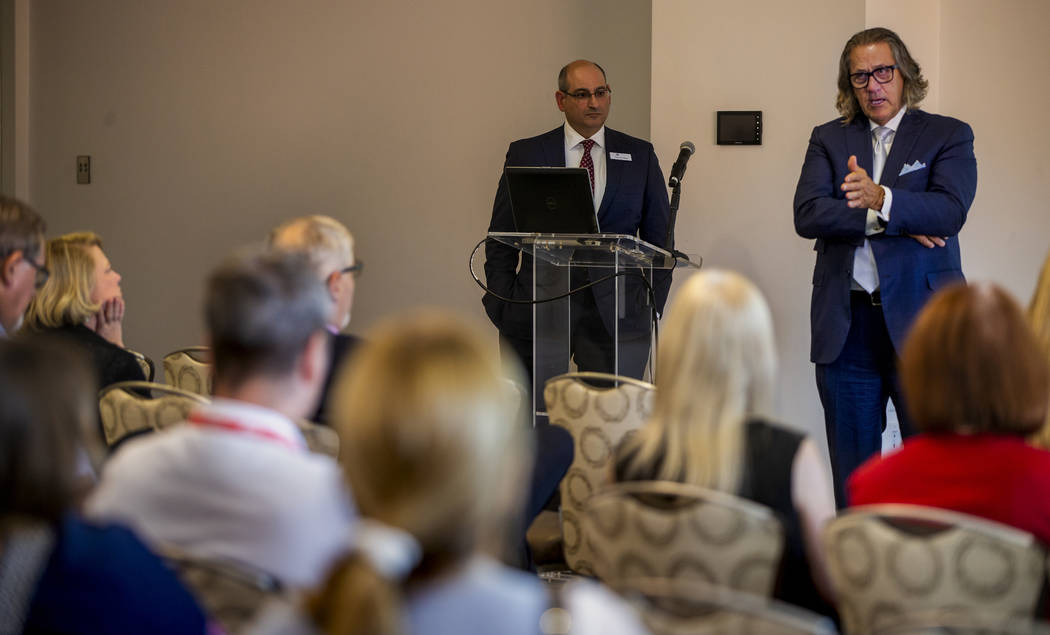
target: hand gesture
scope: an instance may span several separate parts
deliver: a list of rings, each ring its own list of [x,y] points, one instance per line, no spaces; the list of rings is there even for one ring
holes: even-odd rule
[[[122,322],[125,311],[125,304],[122,298],[118,296],[103,301],[98,312],[87,320],[87,326],[104,338],[117,346],[124,347],[122,336]]]
[[[919,235],[907,234],[912,238],[925,247],[929,248],[940,247],[944,247],[946,243],[946,239],[941,237],[935,236]]]
[[[860,208],[881,209],[884,193],[881,186],[873,182],[864,169],[859,166],[855,155],[850,155],[847,167],[849,172],[840,187],[842,191],[846,192],[847,205],[851,208]]]

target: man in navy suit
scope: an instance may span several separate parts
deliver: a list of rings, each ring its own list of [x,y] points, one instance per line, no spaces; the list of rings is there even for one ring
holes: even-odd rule
[[[512,142],[507,152],[505,166],[587,167],[600,229],[604,233],[639,235],[644,241],[664,247],[669,219],[669,201],[660,167],[651,143],[605,127],[611,103],[611,91],[602,68],[593,62],[578,59],[560,70],[555,98],[559,110],[565,113],[566,123],[542,135]],[[614,281],[605,282],[572,297],[572,353],[579,369],[613,372],[612,339],[616,317],[621,317],[619,374],[641,378],[649,353],[651,306],[641,281],[628,277],[621,288],[625,291],[625,306],[618,311],[612,304]],[[501,296],[525,300],[532,299],[532,259],[524,257],[519,268],[519,252],[494,241],[488,241],[485,269],[488,287]],[[527,304],[510,304],[488,294],[482,299],[488,315],[501,334],[501,347],[515,351],[531,373],[532,359],[532,307]],[[505,175],[497,190],[489,231],[512,232],[515,228]],[[654,275],[657,310],[662,310],[671,279],[665,270]],[[586,280],[573,279],[573,287]]]
[[[904,437],[911,433],[898,382],[896,360],[911,321],[934,291],[950,283],[963,280],[958,238],[976,191],[977,176],[971,127],[958,120],[917,110],[928,84],[903,42],[890,29],[874,28],[857,33],[847,42],[840,59],[837,106],[842,117],[813,129],[794,199],[795,228],[800,237],[816,239],[811,312],[811,360],[816,364],[816,381],[823,406],[838,504],[844,506],[843,483],[860,463],[880,451],[888,398],[893,400]]]
[[[602,68],[591,61],[577,60],[560,69],[555,99],[559,110],[565,113],[565,124],[541,135],[513,142],[507,152],[505,166],[585,167],[588,171],[601,232],[635,235],[654,245],[664,246],[669,220],[669,201],[661,170],[651,143],[605,127],[611,103],[611,91]],[[571,353],[579,369],[642,377],[649,354],[651,306],[642,282],[630,276],[622,284],[624,303],[622,311],[612,303],[615,281],[607,281],[571,296]],[[516,354],[540,389],[548,376],[568,370],[568,358],[544,359],[533,378],[532,305],[507,303],[487,293],[482,300],[487,313],[501,335],[501,351]],[[551,497],[573,459],[573,444],[567,430],[542,423],[535,429],[537,452],[522,533]],[[522,300],[532,300],[533,268],[530,256],[522,256],[514,249],[490,240],[486,248],[485,270],[488,287],[501,296]],[[499,180],[489,232],[515,232],[515,227],[505,175]],[[670,284],[670,271],[661,271],[652,276],[657,310],[662,310]],[[620,367],[614,368],[612,332],[619,316]],[[572,277],[573,288],[607,271],[597,270]]]

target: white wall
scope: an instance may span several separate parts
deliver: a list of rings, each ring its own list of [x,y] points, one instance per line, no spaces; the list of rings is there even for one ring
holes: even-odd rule
[[[793,225],[792,199],[811,127],[833,118],[838,56],[847,37],[864,27],[864,1],[802,0],[790,3],[761,0],[726,3],[713,0],[655,0],[653,4],[653,140],[658,148],[672,148],[688,138],[698,147],[686,173],[676,235],[678,248],[704,256],[704,266],[738,270],[754,280],[768,297],[776,327],[780,361],[779,412],[785,421],[824,440],[823,419],[809,361],[809,300],[813,261],[812,243],[796,236]],[[762,146],[719,146],[715,144],[715,112],[719,110],[763,110]]]
[[[100,232],[111,260],[121,274],[128,307],[124,341],[153,357],[200,340],[199,305],[204,274],[236,246],[263,238],[271,227],[289,216],[318,212],[338,217],[354,231],[366,270],[359,283],[352,331],[360,331],[379,318],[412,305],[436,303],[483,318],[479,290],[467,274],[467,252],[485,233],[506,147],[511,140],[551,129],[562,120],[553,100],[558,68],[579,56],[602,62],[616,91],[611,122],[642,137],[649,129],[650,7],[648,2],[588,0],[491,3],[483,0],[352,2],[260,0],[98,1],[51,0],[32,4],[30,200],[47,218],[53,234],[85,228]],[[74,184],[74,156],[92,155],[93,184]]]

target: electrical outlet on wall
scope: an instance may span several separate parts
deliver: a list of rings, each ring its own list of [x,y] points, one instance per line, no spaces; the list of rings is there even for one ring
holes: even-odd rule
[[[78,155],[76,158],[76,180],[77,184],[91,184],[91,157],[88,155]]]

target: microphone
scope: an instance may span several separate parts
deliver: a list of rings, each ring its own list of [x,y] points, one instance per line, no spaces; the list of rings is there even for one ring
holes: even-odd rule
[[[668,182],[668,186],[673,188],[679,186],[685,174],[687,163],[690,157],[695,151],[695,145],[689,141],[684,141],[680,147],[680,152],[676,160],[672,166]]]

